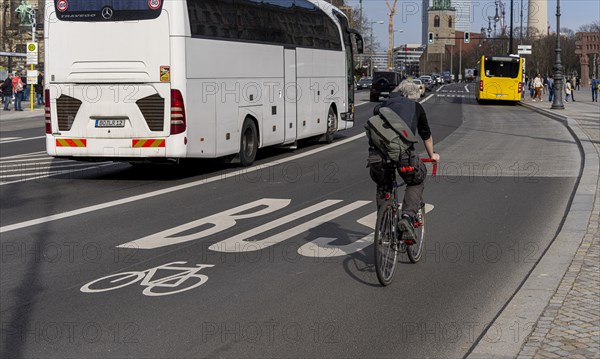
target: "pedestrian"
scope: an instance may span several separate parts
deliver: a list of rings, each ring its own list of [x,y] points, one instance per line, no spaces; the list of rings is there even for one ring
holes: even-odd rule
[[[37,100],[37,104],[40,105],[44,105],[44,77],[42,72],[40,71],[38,74],[37,83],[35,89]]]
[[[595,76],[591,81],[592,99],[593,102],[598,102],[598,92],[600,89],[600,82]]]
[[[528,82],[528,88],[530,93],[530,97],[534,102],[535,100],[535,90],[533,82],[533,79],[530,78]]]
[[[26,72],[25,74],[22,70],[21,75],[21,80],[23,84],[24,90],[23,89],[22,101],[25,102],[29,101],[30,92],[30,88],[28,83],[27,81]]]
[[[575,78],[577,77],[573,76],[570,80],[571,88],[571,98],[574,103],[575,101],[574,94],[576,86],[576,82]]]
[[[535,96],[533,100],[534,102],[536,99],[536,98],[542,101],[541,94],[543,86],[543,82],[540,74],[537,74],[536,78],[534,80]]]
[[[571,83],[568,79],[565,84],[565,92],[566,96],[565,97],[565,102],[569,102],[569,99],[572,94],[572,90]]]
[[[553,85],[554,84],[552,76],[551,75],[547,77],[548,93],[548,101],[551,102],[553,101],[554,92]]]
[[[4,111],[10,111],[10,105],[13,93],[13,89],[12,82],[13,75],[9,73],[7,78],[6,78],[2,84],[2,91],[4,99]]]
[[[576,80],[576,88],[578,92],[580,89],[580,79],[577,75]]]
[[[543,78],[543,85],[542,94],[546,94],[548,91],[548,77],[546,73]]]
[[[23,111],[21,106],[22,98],[23,100],[24,85],[19,72],[12,78],[13,91],[15,95],[15,102],[14,107],[15,111]]]

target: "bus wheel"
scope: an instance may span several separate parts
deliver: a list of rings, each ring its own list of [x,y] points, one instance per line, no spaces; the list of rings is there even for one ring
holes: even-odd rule
[[[241,165],[245,167],[252,165],[256,157],[257,152],[258,148],[258,142],[257,129],[255,124],[252,120],[247,118],[244,122],[242,129],[241,136],[239,158]]]
[[[325,142],[328,143],[332,143],[335,133],[337,130],[337,115],[332,105],[329,110],[327,120],[327,131],[325,135]]]

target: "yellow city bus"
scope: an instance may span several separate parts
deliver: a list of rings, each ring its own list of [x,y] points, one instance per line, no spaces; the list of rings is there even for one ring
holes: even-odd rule
[[[476,76],[479,84],[476,94],[477,101],[481,103],[485,100],[491,100],[510,101],[517,102],[521,100],[523,88],[524,59],[519,57],[507,56],[483,56],[477,65],[477,72]]]

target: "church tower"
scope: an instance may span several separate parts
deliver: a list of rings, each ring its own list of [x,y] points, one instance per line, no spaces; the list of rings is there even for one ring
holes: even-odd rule
[[[432,5],[428,11],[428,32],[432,32],[434,35],[434,44],[427,44],[427,54],[445,54],[445,45],[454,45],[456,13],[455,9],[451,6],[451,0],[433,0]]]

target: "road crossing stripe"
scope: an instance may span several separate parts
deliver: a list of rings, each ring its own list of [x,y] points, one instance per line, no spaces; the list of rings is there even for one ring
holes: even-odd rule
[[[305,157],[337,147],[356,140],[366,138],[364,134],[360,134],[311,150],[283,159],[277,160],[249,168],[242,169],[225,174],[218,174],[212,177],[203,179],[180,185],[112,201],[86,207],[61,213],[3,226],[0,227],[0,233],[4,233],[37,225],[101,210],[154,197],[187,189],[233,177],[237,177],[283,164],[283,163],[292,162]],[[97,168],[102,166],[96,166],[91,168]],[[9,184],[5,183],[0,185]],[[107,165],[113,165],[112,163]]]
[[[45,136],[36,136],[38,137],[22,138],[15,138],[13,137],[4,139],[0,139],[0,144],[11,143],[15,142],[19,142],[31,140],[40,139],[47,137]]]
[[[30,181],[39,180],[42,178],[46,178],[58,175],[63,174],[62,172],[52,173],[46,174],[42,176],[31,176],[27,178],[13,181],[5,182],[0,182],[0,186]],[[77,172],[81,172],[104,167],[109,166],[114,166],[116,163],[107,163],[91,167],[87,167],[79,169],[72,169],[67,173],[71,174]],[[2,227],[0,227],[0,233],[2,233]]]

